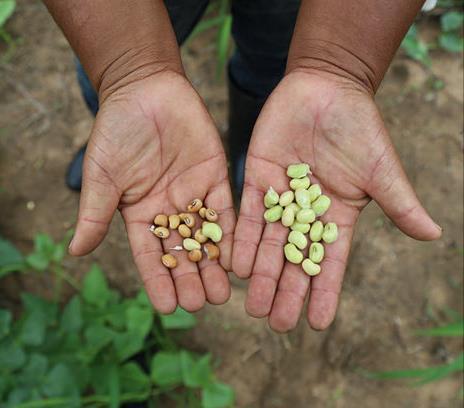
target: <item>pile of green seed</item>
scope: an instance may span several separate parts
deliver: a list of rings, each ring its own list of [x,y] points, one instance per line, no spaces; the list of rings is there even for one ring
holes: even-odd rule
[[[323,195],[319,184],[311,184],[310,177],[311,173],[309,164],[301,163],[288,165],[287,174],[291,179],[289,183],[290,190],[283,192],[279,195],[271,186],[264,197],[264,204],[267,209],[264,213],[264,219],[269,223],[281,221],[282,225],[289,228],[288,242],[284,247],[284,253],[287,260],[293,264],[302,264],[303,271],[311,276],[319,275],[321,268],[319,264],[324,259],[324,247],[320,240],[327,244],[333,243],[338,238],[338,229],[336,224],[332,222],[324,224],[316,218],[321,216],[329,209],[331,202],[330,197]],[[308,246],[308,236],[310,243],[306,260],[303,252]]]

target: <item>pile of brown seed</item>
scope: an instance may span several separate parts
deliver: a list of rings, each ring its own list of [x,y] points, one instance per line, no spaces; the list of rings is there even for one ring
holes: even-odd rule
[[[159,214],[155,216],[153,223],[149,229],[155,236],[161,239],[166,239],[171,235],[171,231],[177,231],[179,235],[183,238],[182,245],[175,246],[169,250],[177,251],[184,250],[188,251],[188,259],[192,262],[199,262],[203,257],[202,246],[208,260],[218,259],[220,254],[219,248],[216,244],[222,240],[222,229],[216,222],[219,218],[217,212],[211,208],[205,208],[201,199],[198,198],[191,201],[187,208],[185,213],[168,215],[164,214]],[[168,268],[175,268],[178,263],[176,257],[170,253],[165,253],[161,258],[161,262]],[[200,228],[193,232],[194,227],[197,223],[194,213],[198,213],[199,217],[204,220]]]

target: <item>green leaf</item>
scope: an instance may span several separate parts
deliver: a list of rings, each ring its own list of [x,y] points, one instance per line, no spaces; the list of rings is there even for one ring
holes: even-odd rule
[[[151,377],[154,383],[162,387],[167,386],[179,385],[182,384],[182,372],[180,354],[176,352],[167,352],[159,351],[153,358],[151,364]]]
[[[55,245],[52,256],[52,260],[56,263],[60,263],[62,261],[66,254],[66,245],[63,243],[59,243]]]
[[[55,244],[50,236],[46,234],[40,233],[34,237],[34,247],[36,252],[41,253],[45,255],[50,259],[53,253],[55,248]]]
[[[114,336],[114,332],[106,327],[99,325],[92,325],[85,329],[84,335],[86,342],[86,346],[84,352],[84,359],[88,362],[92,361],[99,352],[106,346],[111,343]]]
[[[195,317],[191,314],[179,307],[178,307],[173,314],[167,315],[160,315],[161,322],[164,328],[169,330],[174,329],[189,329],[194,327],[197,322]]]
[[[41,354],[33,353],[29,355],[27,364],[23,367],[22,372],[22,378],[29,386],[33,386],[39,384],[47,373],[48,365],[48,361],[47,357]]]
[[[120,367],[119,373],[122,392],[140,392],[144,391],[148,392],[150,388],[150,380],[147,374],[143,372],[139,365],[133,362],[129,362]]]
[[[145,337],[151,329],[153,324],[153,313],[151,309],[145,308],[140,307],[136,305],[131,305],[126,311],[127,327],[130,332],[136,332],[140,333],[141,337]]]
[[[2,27],[7,20],[8,20],[15,10],[16,4],[15,0],[0,0],[0,27]]]
[[[1,237],[0,238],[0,277],[6,276],[8,273],[21,270],[24,268],[24,258],[17,248],[9,241]],[[1,7],[0,9],[0,16],[1,14]]]
[[[107,303],[111,296],[107,281],[105,276],[99,267],[95,264],[93,264],[90,270],[86,275],[83,281],[82,290],[82,295],[85,301],[89,303],[98,307],[104,307]]]
[[[186,350],[182,350],[180,354],[182,370],[183,383],[187,386],[193,388],[203,387],[210,383],[212,377],[211,366],[210,364],[212,355],[208,354],[196,360],[192,354]]]
[[[123,361],[130,357],[139,352],[143,349],[144,341],[145,336],[138,332],[127,332],[123,333],[118,333],[113,336],[113,341],[119,361]]]
[[[0,340],[7,336],[10,332],[12,316],[10,310],[0,309]]]
[[[66,365],[62,363],[57,363],[52,369],[44,378],[44,382],[41,388],[44,394],[48,397],[70,397],[74,396],[79,395],[79,391],[75,379],[74,379],[70,370]]]
[[[49,264],[49,260],[48,259],[44,254],[40,253],[32,253],[26,257],[26,261],[27,265],[28,265],[35,270],[39,271],[43,271],[46,270]]]
[[[6,339],[0,343],[0,367],[9,370],[14,370],[20,368],[24,364],[26,360],[26,356],[23,350],[19,344],[11,339]]]
[[[464,47],[464,39],[457,34],[450,32],[448,33],[442,33],[439,37],[439,43],[442,48],[450,52],[462,52]]]
[[[39,310],[37,310],[27,314],[22,324],[21,329],[19,340],[25,345],[34,346],[38,346],[42,344],[44,340],[45,336],[47,322],[46,321],[46,316]]]
[[[109,392],[110,401],[109,402],[109,408],[118,408],[120,404],[119,405],[120,397],[120,385],[118,371],[118,367],[115,365],[111,365],[108,378]]]
[[[65,332],[74,332],[80,330],[82,326],[82,321],[81,302],[79,297],[76,294],[66,306],[63,311],[61,319],[61,323],[60,328]]]
[[[53,303],[34,295],[30,293],[22,293],[21,296],[25,312],[28,313],[40,312],[44,317],[48,325],[49,324],[53,324],[57,321],[58,308],[57,304]]]
[[[416,25],[412,25],[407,34],[403,40],[401,46],[405,51],[408,56],[425,64],[426,65],[430,65],[430,58],[428,52],[428,45],[424,42],[419,39],[417,35],[417,30],[415,26]]]
[[[214,382],[206,386],[202,391],[202,408],[220,408],[231,407],[234,402],[234,393],[233,389],[229,386],[225,384],[218,382]]]
[[[135,298],[137,303],[141,306],[147,307],[149,308],[153,308],[153,307],[145,290],[143,289],[141,289]]]
[[[416,333],[420,335],[427,336],[443,336],[452,337],[456,336],[463,337],[464,335],[464,320],[453,323],[448,325],[434,328],[417,330]]]
[[[442,15],[440,21],[442,30],[446,31],[450,31],[459,29],[463,24],[464,16],[462,12],[453,11],[449,11]]]

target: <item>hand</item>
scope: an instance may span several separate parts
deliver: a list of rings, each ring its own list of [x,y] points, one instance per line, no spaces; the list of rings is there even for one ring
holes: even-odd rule
[[[305,298],[309,292],[307,318],[313,329],[326,329],[334,318],[355,225],[360,212],[372,197],[400,229],[409,236],[422,240],[432,240],[441,237],[441,228],[433,222],[419,202],[402,168],[387,131],[371,95],[358,84],[333,74],[306,71],[289,73],[274,91],[265,105],[255,126],[246,163],[245,182],[240,214],[235,233],[232,266],[233,271],[241,278],[251,277],[246,304],[247,313],[255,317],[269,317],[269,325],[278,332],[288,331],[296,326]],[[270,185],[280,193],[289,189],[286,168],[290,163],[309,162],[313,173],[311,182],[320,184],[323,192],[332,198],[332,206],[321,219],[336,222],[339,227],[339,238],[335,243],[327,245],[320,275],[310,279],[299,266],[284,261],[283,248],[289,231],[279,223],[265,225],[263,218],[263,197]]]
[[[107,96],[102,103],[91,134],[84,162],[83,182],[76,233],[70,246],[70,254],[79,256],[87,254],[96,248],[105,236],[115,210],[119,208],[125,223],[134,259],[153,305],[162,313],[172,313],[178,304],[188,311],[195,311],[201,308],[206,300],[214,304],[222,304],[229,298],[230,288],[227,273],[231,266],[232,233],[235,225],[235,219],[224,152],[215,127],[199,97],[185,78],[177,73],[161,72],[127,84]],[[219,262],[203,259],[198,265],[187,260],[187,252],[172,252],[178,259],[178,266],[170,271],[161,264],[160,257],[171,247],[181,244],[181,237],[176,231],[166,240],[159,240],[148,229],[155,215],[160,213],[169,214],[185,212],[187,204],[194,198],[202,198],[207,206],[217,210],[223,231],[223,240],[219,245],[221,252]]]

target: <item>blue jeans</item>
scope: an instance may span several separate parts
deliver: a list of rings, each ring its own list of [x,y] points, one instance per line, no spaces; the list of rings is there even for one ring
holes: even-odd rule
[[[229,62],[228,70],[230,78],[239,89],[252,97],[259,99],[266,99],[284,75],[289,45],[293,32],[300,0],[232,0],[232,33],[236,46],[235,51]],[[209,0],[164,0],[179,44],[183,43],[200,19],[208,5]],[[95,115],[98,110],[98,98],[81,64],[76,61],[78,81],[84,98],[91,112]]]

